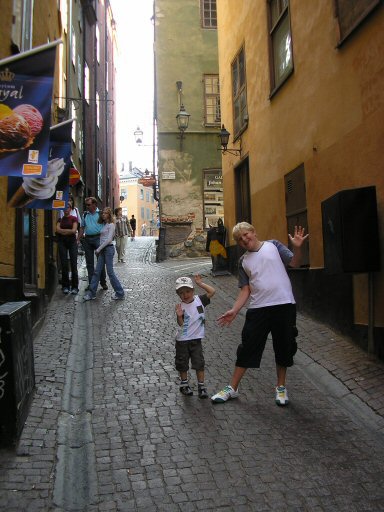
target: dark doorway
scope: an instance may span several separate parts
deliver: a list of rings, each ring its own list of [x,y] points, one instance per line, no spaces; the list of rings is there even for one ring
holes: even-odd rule
[[[235,170],[235,196],[236,218],[236,223],[245,221],[251,223],[251,210],[250,193],[249,170],[249,161],[247,157]]]

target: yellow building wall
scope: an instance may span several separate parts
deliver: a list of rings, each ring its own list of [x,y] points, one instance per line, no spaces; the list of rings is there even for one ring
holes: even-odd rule
[[[323,255],[321,202],[340,190],[375,185],[378,203],[381,254],[384,255],[384,178],[384,160],[382,156],[384,142],[384,9],[380,6],[340,48],[336,47],[339,39],[337,19],[334,15],[334,3],[330,0],[322,2],[291,0],[290,7],[294,73],[270,100],[270,91],[267,12],[266,2],[259,0],[220,0],[218,4],[219,52],[222,120],[229,131],[233,134],[231,82],[231,62],[243,44],[245,49],[249,124],[242,136],[242,156],[249,156],[252,220],[261,239],[276,238],[287,242],[284,176],[299,165],[304,163],[306,182],[311,268],[323,267]],[[235,156],[225,155],[223,159],[225,217],[231,231],[235,221],[234,168],[240,160]],[[355,323],[367,323],[367,275],[354,276]],[[382,272],[374,275],[376,310],[375,326],[384,326],[384,280]],[[364,243],[364,233],[356,233],[356,243]]]

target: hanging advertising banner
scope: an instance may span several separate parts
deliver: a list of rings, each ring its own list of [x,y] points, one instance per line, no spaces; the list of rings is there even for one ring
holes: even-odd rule
[[[72,150],[71,142],[72,138],[72,119],[54,126],[50,130],[49,156],[47,168],[47,173],[46,178],[25,176],[24,178],[16,177],[8,177],[8,201],[7,206],[15,208],[19,208],[24,207],[28,208],[52,210],[60,209],[64,209],[68,203],[69,193],[69,182],[70,170],[72,162],[71,158]]]
[[[16,176],[45,177],[48,169],[48,160],[53,84],[57,45],[62,42],[59,40],[22,53],[0,60],[0,176]]]

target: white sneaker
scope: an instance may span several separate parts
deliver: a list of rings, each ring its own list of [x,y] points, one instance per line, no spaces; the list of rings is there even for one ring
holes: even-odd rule
[[[96,298],[96,296],[94,296],[89,293],[88,293],[84,295],[83,300],[84,302],[92,300],[95,300]]]
[[[211,400],[214,402],[219,403],[227,401],[227,400],[237,398],[239,395],[238,391],[236,391],[229,385],[227,385],[220,391],[216,394],[211,397]]]
[[[276,387],[275,391],[276,393],[275,397],[275,401],[277,405],[284,406],[288,404],[289,402],[287,391],[285,387],[283,386],[278,386],[280,387]]]

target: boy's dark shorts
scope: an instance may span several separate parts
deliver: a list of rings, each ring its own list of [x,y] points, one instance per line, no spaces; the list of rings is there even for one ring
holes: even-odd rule
[[[189,359],[191,362],[191,368],[197,371],[203,370],[205,365],[205,364],[201,339],[195,339],[197,340],[182,341],[176,341],[175,346],[176,350],[175,363],[176,370],[180,372],[184,372],[188,371],[189,367]]]
[[[281,305],[250,309],[247,310],[245,323],[242,332],[242,343],[238,346],[237,355],[236,366],[244,368],[259,368],[268,335],[272,333],[272,338],[276,364],[283,367],[289,367],[293,365],[293,357],[297,350],[296,336],[298,334],[296,326],[296,304],[284,304]]]

